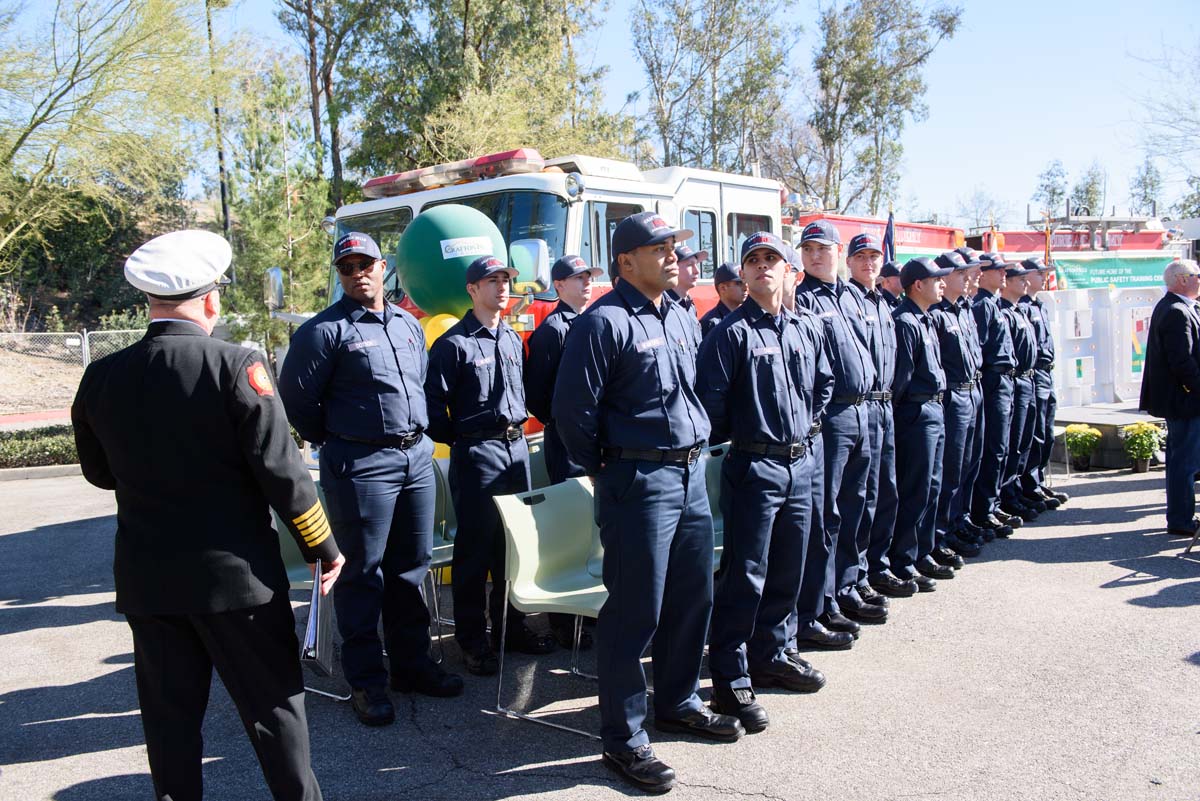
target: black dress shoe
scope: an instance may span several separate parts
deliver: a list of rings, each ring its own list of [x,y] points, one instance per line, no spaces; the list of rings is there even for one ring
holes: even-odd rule
[[[465,665],[469,673],[479,676],[488,676],[496,674],[498,670],[498,659],[494,650],[487,644],[472,646],[462,646],[462,653]]]
[[[439,664],[429,661],[414,669],[393,672],[390,677],[391,690],[407,693],[416,693],[428,696],[446,698],[461,695],[464,689],[464,683],[461,676],[447,672]]]
[[[841,613],[833,613],[825,612],[817,619],[821,624],[831,631],[838,632],[843,632],[851,634],[853,638],[857,639],[861,630],[861,626]]]
[[[741,738],[745,733],[745,729],[737,717],[724,714],[717,714],[706,708],[690,712],[681,718],[665,718],[655,717],[654,726],[658,731],[673,733],[689,734],[706,739],[719,742],[733,742]]]
[[[990,541],[996,537],[1002,529],[1008,528],[1008,532],[1002,536],[1011,535],[1013,527],[1010,523],[1005,521],[1009,519],[1006,515],[1004,520],[994,515],[988,515],[987,517],[980,520],[973,521],[975,525],[982,529],[985,537]],[[1014,518],[1019,526],[1022,522],[1019,518]]]
[[[1172,538],[1190,538],[1195,535],[1195,531],[1191,530],[1172,528],[1168,528],[1167,531],[1168,536]]]
[[[652,793],[665,793],[674,786],[676,776],[675,771],[657,758],[649,745],[644,745],[631,751],[603,752],[602,761],[607,767],[620,775],[637,788]]]
[[[1010,501],[1001,503],[1001,510],[1026,522],[1032,522],[1038,519],[1038,513],[1033,509],[1025,505]]]
[[[351,702],[354,713],[363,724],[370,726],[379,726],[388,725],[394,722],[395,714],[394,707],[384,686],[364,688],[352,688]]]
[[[869,583],[859,584],[857,588],[860,596],[865,603],[882,607],[886,609],[890,607],[890,599],[876,591]]]
[[[824,675],[804,659],[800,658],[798,652],[789,653],[785,649],[786,663],[773,662],[766,666],[750,668],[751,680],[756,687],[763,688],[773,687],[801,693],[813,693],[821,689],[827,683]]]
[[[1059,501],[1060,505],[1065,505],[1070,500],[1070,496],[1066,493],[1055,491],[1052,489],[1043,486],[1039,488],[1047,495]]]
[[[869,578],[870,585],[881,594],[892,597],[910,597],[918,591],[916,583],[911,580],[903,580],[889,572],[872,575]]]
[[[1014,529],[1019,528],[1023,525],[1024,521],[1022,517],[1014,514],[1009,514],[1002,509],[999,509],[991,516],[1003,525],[1007,525]]]
[[[918,586],[919,592],[926,593],[935,591],[937,584],[934,579],[918,572],[916,576],[911,580]]]
[[[525,624],[521,624],[508,630],[506,634],[505,651],[531,655],[541,655],[550,653],[558,649],[558,645],[553,635],[537,632]],[[500,651],[499,632],[494,630],[492,634],[492,649]]]
[[[1040,503],[1044,508],[1043,510],[1051,510],[1056,509],[1062,504],[1057,499],[1045,493],[1039,489],[1027,493],[1023,493],[1022,498],[1036,509],[1036,503]]]
[[[888,607],[865,602],[856,606],[844,605],[842,615],[856,624],[878,625],[886,623],[889,611]],[[831,628],[828,623],[824,623],[827,627]],[[884,598],[877,594],[877,597]]]
[[[932,579],[953,579],[955,576],[954,568],[942,565],[937,562],[929,554],[917,562],[915,569],[922,575]]]
[[[797,647],[815,648],[825,650],[846,650],[852,647],[855,637],[850,633],[838,631],[831,631],[818,622],[814,622],[797,635]]]
[[[793,647],[785,647],[783,652],[786,660],[791,663],[805,670],[809,670],[813,669],[812,664],[803,658],[800,654],[799,650]]]
[[[965,560],[954,550],[946,546],[939,546],[930,554],[934,561],[940,565],[949,567],[953,569],[958,569],[965,566]]]
[[[946,547],[956,554],[966,557],[974,557],[980,555],[981,551],[981,547],[977,544],[968,540],[963,539],[960,535],[949,535],[946,540]]]
[[[732,688],[731,687],[714,687],[712,700],[710,706],[716,713],[737,718],[748,733],[757,733],[766,729],[770,722],[766,711],[756,700],[756,696],[752,688]]]

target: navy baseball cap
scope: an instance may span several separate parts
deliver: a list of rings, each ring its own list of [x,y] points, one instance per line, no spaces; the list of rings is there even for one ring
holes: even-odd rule
[[[687,259],[695,257],[702,261],[707,261],[709,257],[709,252],[705,250],[697,251],[692,250],[692,248],[686,244],[677,244],[675,250],[675,254],[678,261],[683,261]]]
[[[348,255],[358,254],[367,256],[374,260],[382,258],[381,251],[373,238],[362,232],[348,232],[337,240],[334,248],[333,263],[336,264]]]
[[[786,245],[784,258],[790,266],[792,272],[801,272],[802,268],[802,263],[798,254],[794,248]]]
[[[934,261],[939,268],[951,270],[951,272],[958,270],[964,270],[968,269],[968,265],[960,254],[955,251],[948,251],[936,257]]]
[[[494,256],[482,256],[471,262],[466,271],[466,283],[477,283],[497,272],[504,271],[509,275],[510,280],[517,277],[517,270],[509,267]]]
[[[586,272],[590,272],[593,278],[601,274],[602,270],[596,267],[591,267],[578,255],[565,255],[554,263],[551,272],[552,281],[565,280]]]
[[[1005,269],[1009,268],[1009,263],[1005,261],[1001,255],[994,252],[979,253],[978,257],[981,263],[981,271]]]
[[[1005,269],[1005,274],[1007,278],[1012,278],[1019,277],[1031,272],[1036,272],[1036,269],[1026,269],[1022,264],[1016,263],[1009,263]]]
[[[656,212],[641,212],[625,218],[617,226],[613,233],[611,250],[614,263],[619,255],[630,252],[640,247],[661,243],[673,237],[677,240],[685,240],[693,237],[693,231],[686,229],[676,229],[669,225],[663,217]]]
[[[1031,272],[1047,272],[1054,268],[1043,262],[1042,258],[1030,258],[1021,261],[1020,264],[1024,268],[1026,273]]]
[[[787,247],[779,237],[769,232],[757,232],[746,238],[742,244],[740,254],[740,261],[744,262],[748,255],[755,249],[764,248],[773,251],[783,259],[787,259],[786,251]]]
[[[801,236],[801,245],[807,242],[815,242],[826,245],[837,245],[841,244],[840,236],[835,226],[826,220],[821,219],[810,223],[803,229]]]
[[[725,262],[716,268],[713,278],[714,286],[731,281],[742,281],[738,267],[730,262]]]
[[[882,254],[883,252],[882,244],[878,237],[869,233],[860,233],[851,238],[848,246],[847,257],[853,256],[857,253],[867,250],[873,250]]]
[[[901,273],[899,264],[895,261],[889,261],[882,266],[880,273],[880,278],[900,277]]]
[[[934,262],[926,257],[917,257],[906,262],[900,272],[901,285],[907,290],[915,281],[948,275],[952,270],[938,267]]]
[[[979,267],[981,263],[978,257],[978,253],[973,249],[965,246],[954,249],[954,252],[959,254],[963,259],[967,267]]]

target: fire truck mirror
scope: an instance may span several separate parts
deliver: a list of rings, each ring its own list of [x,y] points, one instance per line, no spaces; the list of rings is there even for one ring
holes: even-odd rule
[[[519,293],[530,291],[537,293],[546,292],[551,285],[550,272],[550,257],[547,243],[542,239],[524,239],[513,241],[509,246],[509,265],[517,270],[518,274],[514,282],[514,290]]]
[[[272,267],[265,271],[263,278],[263,300],[269,311],[276,311],[284,308],[284,289],[282,271],[280,267]]]

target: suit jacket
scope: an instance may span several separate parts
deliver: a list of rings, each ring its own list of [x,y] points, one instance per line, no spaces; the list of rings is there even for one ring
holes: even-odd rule
[[[1141,389],[1140,408],[1155,416],[1166,418],[1186,418],[1200,416],[1200,311],[1172,293],[1167,293],[1155,307],[1151,319]]]
[[[312,481],[292,437],[269,373],[256,352],[208,337],[200,327],[183,321],[153,322],[142,340],[87,367],[72,407],[72,419],[82,470],[91,484],[116,491],[117,523],[114,563],[117,611],[150,615],[211,613],[262,605],[289,586],[268,504],[276,509],[307,559],[333,560],[338,552]]]

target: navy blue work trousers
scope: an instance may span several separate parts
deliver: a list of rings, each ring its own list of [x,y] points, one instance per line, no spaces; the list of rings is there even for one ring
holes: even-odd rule
[[[983,378],[984,439],[978,474],[973,491],[971,509],[972,517],[981,520],[995,511],[999,500],[1004,468],[1008,452],[1014,389],[1012,376],[985,369]]]
[[[951,531],[965,527],[970,521],[973,499],[985,447],[985,408],[983,388],[981,384],[972,391],[972,401],[975,412],[975,417],[969,451],[965,459],[961,483],[961,491],[951,511]]]
[[[432,461],[433,442],[424,436],[418,444],[407,450],[332,439],[320,449],[321,484],[333,533],[346,562],[334,587],[336,618],[342,639],[341,662],[347,683],[356,688],[383,686],[387,680],[381,652],[385,644],[392,673],[402,673],[429,659],[429,612],[421,589],[431,561],[432,534],[436,489]],[[382,645],[377,633],[382,615],[384,639]]]
[[[872,461],[867,486],[867,508],[864,514],[864,525],[867,529],[865,547],[860,552],[858,585],[866,584],[868,575],[882,573],[890,568],[888,554],[892,540],[898,507],[894,414],[891,401],[872,401],[869,406],[870,418],[870,442]]]
[[[1054,441],[1053,429],[1057,406],[1052,373],[1048,370],[1036,369],[1033,375],[1037,414],[1034,426],[1034,436],[1030,451],[1030,455],[1020,479],[1020,490],[1025,493],[1032,492],[1045,483]]]
[[[708,661],[715,686],[750,687],[750,669],[776,662],[787,662],[783,652],[788,643],[788,621],[796,605],[809,537],[812,471],[819,468],[811,453],[795,460],[750,455],[734,450],[722,462],[720,500],[724,529],[721,577],[715,582]]]
[[[898,473],[898,489],[899,501],[895,531],[889,557],[891,569],[899,578],[911,578],[916,575],[914,564],[934,549],[937,503],[940,487],[945,436],[943,405],[933,400],[924,403],[906,402],[896,405],[894,412],[896,431],[896,461],[901,467]]]
[[[1166,461],[1167,528],[1189,531],[1194,530],[1195,502],[1195,476],[1200,470],[1200,417],[1187,418],[1167,418]]]
[[[1012,499],[1021,494],[1020,477],[1030,456],[1031,448],[1033,444],[1037,410],[1035,388],[1032,377],[1014,379],[1013,411],[1010,426],[1009,442],[1001,494],[1001,499]]]
[[[938,499],[935,545],[943,545],[947,534],[955,530],[961,521],[963,513],[963,497],[970,494],[970,485],[964,482],[974,445],[979,396],[977,387],[969,389],[956,389],[947,391],[944,397],[945,443],[943,454],[941,490]]]
[[[816,619],[823,610],[826,569],[833,546],[824,523],[825,473],[824,468],[824,439],[819,435],[809,438],[809,456],[815,464],[811,472],[810,496],[811,502],[809,533],[800,588],[797,598],[796,609],[788,622],[788,646],[794,646],[798,631]]]
[[[655,716],[675,719],[702,708],[698,692],[701,665],[712,605],[714,533],[706,488],[704,460],[688,465],[612,459],[595,476],[595,504],[603,549],[603,580],[609,595],[599,614],[595,634],[602,741],[605,751],[629,751],[649,743],[643,724],[647,713],[646,681],[640,657],[652,640]]]
[[[486,631],[485,606],[489,612],[493,628],[498,632],[505,605],[505,541],[502,521],[493,496],[530,490],[529,453],[525,437],[512,441],[489,439],[460,438],[452,445],[448,478],[457,521],[457,529],[452,561],[452,592],[455,622],[455,639],[466,649],[475,649],[484,644]],[[524,621],[524,614],[510,606],[508,619],[510,628]],[[487,579],[490,571],[492,578],[491,593],[487,593]]]
[[[823,611],[840,612],[835,596],[842,588],[851,589],[857,584],[860,554],[858,536],[867,503],[867,485],[871,462],[869,402],[855,405],[830,404],[821,432],[824,441],[825,475],[824,522],[833,551],[828,557],[823,598]]]

